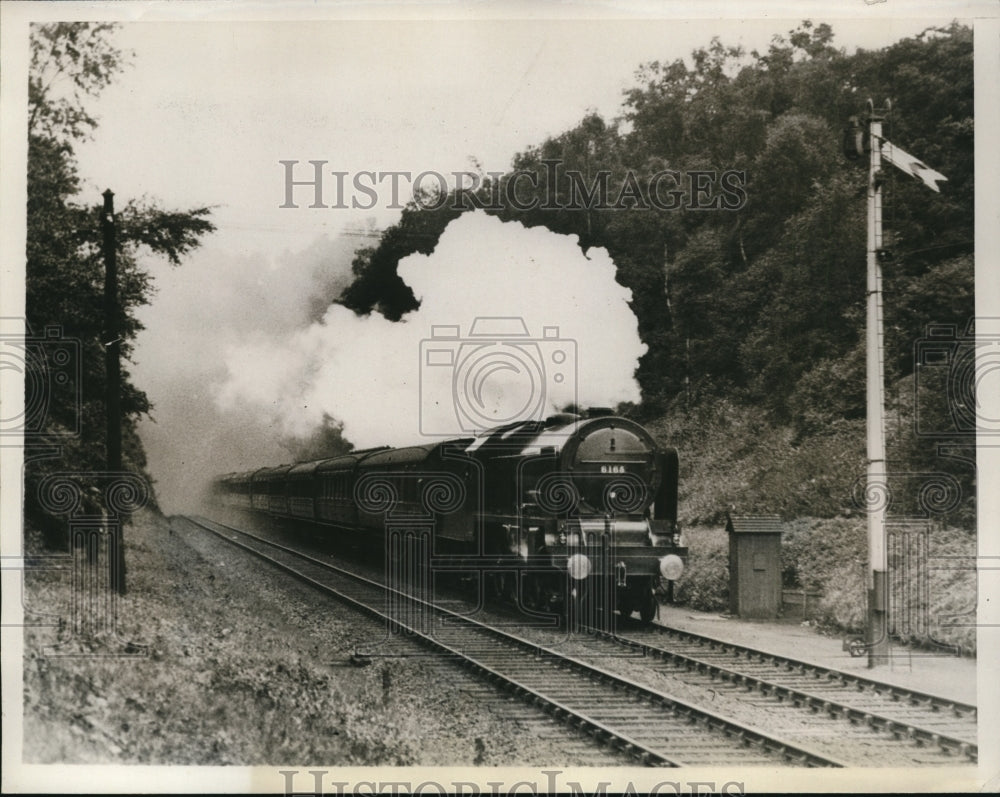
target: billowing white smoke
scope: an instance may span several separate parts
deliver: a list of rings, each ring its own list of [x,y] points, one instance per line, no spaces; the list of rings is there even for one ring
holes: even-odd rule
[[[456,436],[523,417],[542,417],[569,404],[610,406],[639,398],[633,371],[646,348],[639,338],[636,319],[627,304],[632,292],[615,282],[615,266],[605,249],[592,249],[584,256],[575,238],[477,213],[465,213],[448,226],[431,256],[412,255],[399,263],[399,274],[421,302],[420,309],[393,323],[376,313],[361,318],[338,304],[330,307],[321,321],[282,339],[260,332],[230,347],[226,355],[228,378],[216,398],[221,410],[252,410],[290,435],[305,436],[321,424],[324,412],[344,422],[344,435],[358,447],[382,444],[399,445],[444,436]]]
[[[257,254],[223,253],[209,246],[194,253],[181,269],[161,269],[156,275],[157,296],[153,303],[140,309],[138,315],[147,328],[137,336],[135,364],[132,369],[135,384],[146,391],[154,407],[152,419],[141,419],[139,429],[161,507],[168,512],[191,512],[213,476],[231,470],[244,470],[290,458],[282,428],[264,421],[259,406],[245,403],[225,411],[211,398],[228,377],[227,356],[235,342],[251,339],[262,329],[283,340],[321,316],[332,296],[337,296],[351,282],[351,259],[359,241],[355,234],[335,238],[321,237],[302,250],[279,253],[272,261]]]

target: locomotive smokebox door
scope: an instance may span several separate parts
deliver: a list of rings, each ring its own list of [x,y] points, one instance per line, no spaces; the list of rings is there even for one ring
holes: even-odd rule
[[[727,514],[727,530],[730,542],[730,610],[732,614],[749,619],[773,619],[777,617],[781,606],[781,546],[782,524],[779,516],[757,516],[731,515]]]

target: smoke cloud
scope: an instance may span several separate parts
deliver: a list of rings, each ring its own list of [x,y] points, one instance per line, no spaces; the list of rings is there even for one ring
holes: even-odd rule
[[[229,378],[228,352],[241,341],[263,336],[285,339],[322,316],[331,301],[350,283],[352,255],[362,239],[351,233],[336,238],[320,237],[302,251],[281,253],[272,260],[250,253],[226,254],[208,247],[195,253],[181,268],[156,272],[157,296],[152,304],[140,309],[139,318],[146,328],[137,338],[133,370],[134,382],[145,391],[153,405],[152,419],[143,419],[138,425],[161,506],[165,511],[192,511],[208,480],[220,473],[289,460],[289,435],[282,425],[269,420],[269,414],[249,403],[221,408],[214,395]]]
[[[162,509],[168,512],[192,511],[215,475],[323,455],[319,449],[340,442],[340,434],[356,446],[397,445],[460,436],[516,418],[543,417],[570,404],[610,406],[640,398],[633,373],[644,350],[629,303],[631,292],[615,281],[615,265],[603,248],[582,253],[577,239],[479,213],[465,213],[447,227],[432,255],[411,255],[399,264],[399,273],[421,302],[419,309],[392,323],[376,312],[362,318],[333,301],[351,281],[354,250],[366,242],[356,234],[320,238],[300,252],[286,252],[271,260],[252,253],[220,254],[207,248],[179,269],[157,274],[158,297],[139,317],[147,328],[137,339],[134,378],[154,403],[153,420],[143,420],[139,427]]]
[[[375,313],[362,317],[339,305],[331,305],[319,321],[291,332],[260,326],[224,347],[225,376],[215,394],[215,413],[257,419],[257,423],[284,435],[307,436],[330,416],[344,423],[343,435],[357,446],[404,445],[447,436],[458,436],[513,419],[545,416],[569,404],[610,406],[640,398],[633,371],[646,348],[639,338],[636,319],[628,306],[632,293],[615,281],[615,265],[603,248],[582,253],[576,238],[478,213],[465,213],[447,227],[432,255],[414,254],[399,263],[399,274],[421,302],[420,308],[394,323]]]

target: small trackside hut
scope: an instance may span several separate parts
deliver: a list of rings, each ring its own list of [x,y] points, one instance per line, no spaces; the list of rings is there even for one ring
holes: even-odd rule
[[[748,619],[773,619],[777,617],[781,607],[782,596],[781,573],[781,546],[782,524],[778,516],[731,515],[727,513],[726,529],[729,535],[730,548],[730,612],[734,615]]]

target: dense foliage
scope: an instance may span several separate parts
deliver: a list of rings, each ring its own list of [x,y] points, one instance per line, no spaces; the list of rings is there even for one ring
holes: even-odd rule
[[[617,280],[631,289],[640,333],[648,348],[636,373],[642,392],[642,406],[622,409],[671,431],[670,443],[697,435],[704,417],[755,416],[755,426],[704,466],[721,472],[717,484],[727,493],[714,508],[702,506],[689,519],[716,520],[729,503],[794,516],[859,510],[850,485],[864,472],[865,364],[865,163],[844,157],[841,134],[850,116],[863,113],[866,98],[894,105],[883,131],[887,138],[948,176],[940,194],[886,165],[884,224],[893,259],[884,266],[886,367],[890,469],[906,476],[894,488],[893,513],[921,514],[919,474],[943,472],[961,492],[934,507],[967,527],[974,521],[975,465],[971,446],[942,457],[940,443],[969,444],[971,425],[956,429],[952,417],[962,400],[947,369],[918,369],[916,349],[929,323],[954,325],[956,349],[973,313],[973,88],[972,31],[960,25],[930,30],[884,49],[848,54],[834,46],[832,28],[806,22],[762,52],[745,53],[716,39],[684,61],[645,64],[625,97],[621,118],[610,122],[590,114],[575,127],[519,154],[501,184],[526,171],[538,175],[539,195],[532,197],[530,180],[519,179],[516,204],[486,181],[476,196],[499,217],[579,236],[581,247],[607,247],[617,265]],[[415,251],[428,252],[457,211],[450,200],[433,213],[414,202],[376,248],[358,254],[355,282],[341,300],[360,314],[376,309],[397,320],[417,304],[394,270],[401,258]],[[697,195],[697,172],[728,173],[744,175],[745,203],[731,201],[707,212],[694,206],[712,202],[721,177],[709,181],[709,194]],[[658,210],[648,193],[651,176],[667,170],[679,173],[680,207]],[[553,183],[546,179],[553,160],[583,176],[584,187],[594,188],[598,174],[607,173],[606,192],[574,209],[582,187],[563,174]],[[812,451],[842,451],[837,461],[827,461],[826,483],[812,489],[820,464]],[[720,476],[744,465],[758,475],[741,483]],[[789,466],[761,492],[775,457]],[[811,473],[803,477],[794,464],[804,460]]]
[[[336,420],[324,412],[322,424],[310,434],[302,437],[290,436],[282,440],[282,447],[288,451],[293,462],[303,462],[329,458],[353,451],[354,445],[343,436],[343,423]]]
[[[83,473],[86,510],[100,512],[93,488],[105,466],[104,275],[100,216],[102,197],[81,197],[73,146],[90,135],[98,123],[86,112],[86,98],[96,96],[123,67],[125,55],[112,44],[113,24],[55,23],[32,28],[29,94],[26,307],[28,329],[26,399],[26,433],[25,511],[28,524],[47,529],[49,543],[61,542],[63,526],[41,508],[37,487],[44,475],[56,472]],[[133,311],[150,300],[153,288],[150,274],[140,262],[140,256],[160,255],[176,266],[213,228],[207,207],[171,212],[142,201],[119,201],[116,208],[118,283],[122,357],[128,361],[135,336],[142,328]],[[136,420],[151,409],[145,393],[133,384],[123,366],[121,393],[124,468],[145,477],[145,455],[136,431]],[[70,363],[61,362],[59,351],[73,352]]]
[[[974,654],[977,648],[975,623],[977,575],[971,564],[977,547],[974,533],[947,525],[932,525],[927,536],[927,558],[921,567],[911,559],[905,571],[894,577],[891,599],[894,604],[894,637],[935,650],[947,649],[965,654]],[[865,518],[838,518],[804,519],[785,524],[782,540],[781,559],[783,587],[804,589],[812,595],[808,619],[828,632],[841,637],[863,635],[865,619],[864,576],[867,560]],[[730,611],[729,588],[729,538],[721,528],[689,528],[685,538],[690,547],[689,564],[674,590],[675,601],[700,610],[726,614]]]

